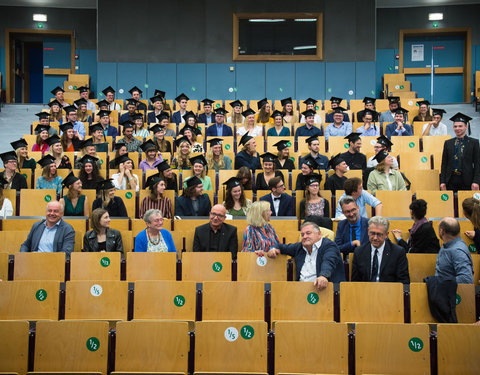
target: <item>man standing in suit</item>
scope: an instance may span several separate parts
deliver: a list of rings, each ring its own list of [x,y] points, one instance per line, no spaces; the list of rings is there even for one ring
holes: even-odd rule
[[[346,254],[354,252],[355,249],[368,242],[368,219],[360,216],[359,212],[359,208],[354,198],[350,196],[345,196],[340,202],[343,215],[347,218],[338,223],[335,239],[335,242],[342,253]]]
[[[456,137],[449,140],[445,141],[443,150],[441,171],[440,178],[440,190],[451,190],[455,191],[462,190],[479,190],[480,178],[480,154],[479,141],[466,135],[467,129],[469,129],[469,122],[471,118],[461,113],[458,113],[449,120],[453,121],[453,127]]]
[[[380,216],[374,216],[368,222],[368,232],[369,242],[355,249],[352,266],[352,272],[351,281],[392,282],[400,282],[406,285],[410,283],[408,268],[408,262],[405,251],[403,248],[390,242],[388,238],[389,220]]]
[[[294,257],[296,269],[295,281],[299,281],[314,282],[314,286],[320,291],[324,289],[328,286],[328,282],[337,283],[345,281],[345,276],[343,263],[340,251],[334,242],[326,238],[322,238],[320,227],[314,223],[310,222],[304,222],[301,227],[301,242],[293,244],[279,244],[279,249],[271,248],[266,255],[271,258],[275,258],[279,254],[285,254]],[[263,252],[257,252],[258,255],[263,255]]]
[[[215,123],[206,129],[206,136],[220,137],[223,136],[233,136],[232,129],[228,126],[224,124],[225,116],[227,112],[226,112],[224,108],[218,108],[214,110],[215,114]]]
[[[212,105],[214,101],[207,98],[206,98],[202,100],[203,105],[204,113],[200,113],[198,116],[198,123],[202,123],[206,125],[208,125],[214,122],[215,122],[215,116],[216,116],[212,111]]]
[[[62,220],[64,209],[62,205],[57,201],[52,201],[47,204],[46,213],[46,219],[35,223],[32,227],[30,232],[25,242],[21,245],[20,250],[22,252],[64,252],[68,254],[74,251],[75,232],[71,225]]]
[[[175,99],[177,102],[179,106],[179,110],[178,111],[173,113],[172,118],[172,122],[176,123],[177,125],[184,122],[183,116],[187,113],[187,106],[189,98],[183,93],[178,96]]]
[[[221,203],[213,206],[209,214],[210,218],[210,222],[195,228],[193,247],[193,252],[232,252],[232,259],[236,259],[238,249],[237,228],[234,226],[224,223],[226,216],[226,209]]]
[[[295,209],[293,197],[285,193],[285,185],[281,177],[275,177],[270,179],[268,185],[271,190],[271,194],[261,197],[260,200],[269,202],[271,207],[272,216],[295,216],[294,208]]]

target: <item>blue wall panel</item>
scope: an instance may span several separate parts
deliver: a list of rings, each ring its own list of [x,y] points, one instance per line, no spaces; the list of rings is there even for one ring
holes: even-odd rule
[[[146,65],[145,63],[118,63],[117,70],[117,83],[118,89],[116,95],[116,99],[127,99],[131,97],[131,94],[127,91],[136,86],[144,92],[145,92],[147,82]]]
[[[90,74],[90,89],[94,94],[95,97],[97,97],[97,51],[93,49],[81,49],[76,51],[80,58],[76,61],[76,66],[78,66],[78,70],[75,70],[77,74]]]
[[[228,100],[235,100],[235,79],[236,71],[230,71],[231,64],[206,64],[206,97],[213,100],[219,99]]]
[[[463,103],[463,74],[441,74],[435,76],[434,83],[434,94],[433,103],[436,104]]]
[[[67,78],[66,76],[62,75],[43,75],[43,101],[44,103],[48,103],[53,96],[51,92],[52,89],[58,86],[63,87],[63,83]]]
[[[49,38],[43,37],[43,63],[44,67],[49,68],[70,69],[71,65],[71,47],[70,38]]]
[[[280,100],[284,98],[295,96],[295,63],[266,63],[266,98],[273,100]]]
[[[383,89],[382,83],[382,79],[384,74],[391,74],[396,73],[395,66],[395,51],[392,49],[377,49],[376,52],[376,73],[375,71],[376,77],[375,81],[376,83],[376,92],[375,97],[379,98],[380,93]]]
[[[376,67],[375,61],[369,61],[367,62],[356,62],[355,69],[355,74],[356,82],[354,96],[357,99],[362,99],[366,96],[375,97],[375,71]]]
[[[236,63],[236,80],[237,88],[236,99],[262,99],[266,96],[265,75],[265,63]]]
[[[4,89],[6,88],[5,75],[5,49],[4,47],[0,47],[0,72],[2,77],[1,80],[0,85],[0,89]]]
[[[176,64],[172,63],[148,63],[147,66],[147,79],[148,87],[145,94],[144,90],[144,97],[147,98],[153,97],[156,88],[166,92],[166,99],[174,99],[176,96],[176,88],[177,84],[176,77]]]
[[[197,100],[201,100],[205,98],[206,94],[206,68],[205,64],[177,64],[177,95],[183,92],[191,99]]]
[[[296,80],[295,85],[295,91],[294,98],[298,100],[306,99],[310,97],[319,100],[325,100],[325,62],[297,62],[295,65],[295,76]]]
[[[355,98],[354,94],[355,86],[355,62],[337,62],[335,63],[326,63],[326,80],[325,99],[329,100],[331,96],[340,97],[349,100]]]
[[[431,94],[431,75],[406,75],[405,78],[406,80],[411,82],[411,90],[417,92],[417,97],[426,99],[424,100],[432,101]]]
[[[103,62],[98,62],[97,65],[97,98],[101,99],[105,97],[101,91],[107,87],[112,86],[117,91],[117,63]]]

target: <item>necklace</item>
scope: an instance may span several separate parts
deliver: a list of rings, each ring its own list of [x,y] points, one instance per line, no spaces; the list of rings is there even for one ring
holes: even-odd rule
[[[147,238],[149,242],[153,245],[158,245],[160,242],[160,237],[159,234],[155,240],[150,236],[148,229],[147,231]]]

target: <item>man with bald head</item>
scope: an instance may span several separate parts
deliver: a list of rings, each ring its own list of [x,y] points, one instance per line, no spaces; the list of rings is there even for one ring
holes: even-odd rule
[[[473,284],[473,262],[467,246],[460,236],[460,226],[457,220],[450,217],[446,217],[439,223],[439,236],[444,243],[437,256],[435,276],[446,279],[451,279],[455,278],[458,284],[462,283]]]
[[[64,221],[62,219],[64,212],[63,206],[57,201],[52,201],[47,204],[46,211],[46,218],[34,224],[26,240],[21,246],[20,251],[23,252],[64,252],[68,254],[74,251],[75,232],[72,226]]]
[[[238,250],[237,227],[224,223],[226,216],[226,210],[224,206],[220,204],[217,204],[212,207],[209,214],[210,219],[209,222],[196,228],[194,236],[193,251],[200,252],[226,252],[230,251],[232,254],[232,259],[236,259],[236,255]]]

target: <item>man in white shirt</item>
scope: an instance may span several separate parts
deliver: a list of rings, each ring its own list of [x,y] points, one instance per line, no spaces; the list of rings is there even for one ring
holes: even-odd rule
[[[300,281],[313,282],[315,287],[320,291],[326,288],[329,282],[337,283],[345,281],[345,276],[343,263],[340,251],[336,244],[327,238],[322,238],[320,227],[314,223],[310,222],[304,222],[301,227],[301,242],[287,245],[279,244],[279,249],[272,248],[267,253],[267,257],[274,258],[279,254],[285,254],[294,257],[296,268],[296,281]],[[256,251],[257,255],[263,256],[265,254],[261,251]]]
[[[85,86],[82,86],[77,88],[78,92],[79,90],[80,98],[81,98],[85,99],[87,102],[87,110],[91,110],[92,112],[92,116],[93,116],[96,110],[96,108],[95,103],[89,100],[89,88]]]
[[[440,121],[443,119],[443,114],[447,112],[442,109],[432,109],[433,118],[432,116],[433,121],[429,123],[423,125],[422,136],[431,136],[444,135],[448,135],[448,131],[447,126]]]
[[[313,123],[320,125],[322,122],[320,115],[317,113],[317,109],[316,106],[317,100],[310,98],[309,98],[304,101],[304,104],[306,104],[306,110],[311,110],[315,112]],[[300,123],[306,123],[306,120],[305,115],[302,114],[301,118]]]
[[[115,90],[110,86],[107,87],[101,92],[105,95],[105,99],[108,103],[108,110],[112,111],[113,110],[121,111],[121,106],[113,100],[115,100]]]

